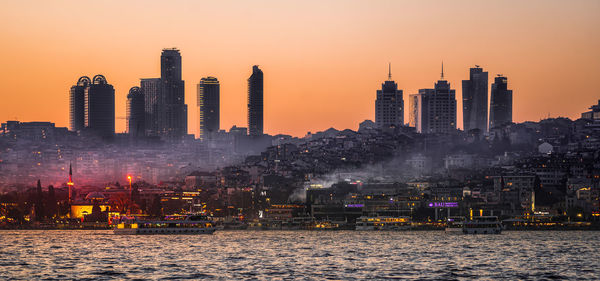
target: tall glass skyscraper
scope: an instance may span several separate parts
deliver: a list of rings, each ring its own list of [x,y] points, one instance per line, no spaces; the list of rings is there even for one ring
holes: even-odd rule
[[[489,128],[491,129],[512,123],[512,107],[513,95],[512,90],[509,90],[507,86],[507,77],[499,75],[495,77],[495,81],[492,85],[491,90],[490,117],[490,121]]]
[[[201,79],[199,84],[197,86],[197,102],[199,109],[200,138],[204,140],[209,139],[212,135],[220,130],[220,85],[218,79],[214,77],[206,77]]]
[[[135,86],[131,88],[127,97],[127,126],[128,132],[131,137],[141,137],[145,135],[145,100],[144,95],[140,87]]]
[[[146,127],[148,135],[164,137],[170,139],[177,139],[187,134],[187,106],[185,103],[185,85],[182,79],[182,59],[178,49],[173,48],[169,49],[163,49],[161,56],[161,78],[141,79],[140,85],[145,96],[146,120]]]
[[[429,133],[448,134],[456,131],[456,107],[455,90],[451,88],[449,83],[443,78],[443,65],[441,79],[435,83],[434,89],[420,89],[418,95],[411,98],[411,106],[415,106],[417,112],[414,114],[416,130],[421,133]]]
[[[110,137],[114,136],[115,130],[115,91],[112,85],[108,84],[106,78],[102,75],[97,75],[93,77],[92,82],[85,90],[85,126],[88,131],[102,137]]]
[[[392,80],[391,73],[391,66],[390,66],[387,80],[382,84],[382,90],[377,90],[377,94],[375,104],[375,123],[378,128],[392,128],[399,127],[404,125],[404,108],[403,91],[398,89],[396,82]]]
[[[70,131],[82,131],[85,127],[85,89],[91,84],[91,80],[88,76],[83,76],[78,79],[76,85],[71,86],[70,93]]]
[[[488,72],[484,72],[482,68],[478,66],[474,68],[470,68],[470,75],[469,80],[462,80],[463,114],[463,128],[465,132],[474,129],[480,129],[482,133],[487,131],[488,119]]]
[[[263,135],[263,73],[257,65],[253,66],[253,71],[252,75],[248,78],[248,127],[250,136],[259,136]]]

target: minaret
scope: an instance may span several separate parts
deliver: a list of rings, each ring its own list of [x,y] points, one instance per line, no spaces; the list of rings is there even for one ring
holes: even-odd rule
[[[68,203],[71,204],[72,200],[72,188],[74,185],[73,181],[72,180],[72,167],[70,162],[69,171],[69,179],[67,183],[68,187]]]

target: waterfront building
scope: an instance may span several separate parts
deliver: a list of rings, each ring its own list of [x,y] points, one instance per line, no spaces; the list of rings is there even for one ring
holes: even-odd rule
[[[249,135],[254,137],[263,135],[263,73],[261,69],[256,65],[254,65],[252,74],[248,80],[248,127]]]
[[[484,72],[477,64],[475,68],[470,68],[470,73],[469,80],[462,80],[462,87],[463,109],[463,128],[465,132],[467,132],[473,129],[478,129],[482,132],[486,132],[488,123],[488,72]]]
[[[209,138],[220,130],[220,85],[218,79],[214,77],[205,77],[200,80],[200,82],[197,86],[197,102],[199,109],[199,113],[200,139],[204,140]]]
[[[144,95],[140,87],[135,86],[131,88],[127,97],[127,127],[129,135],[133,137],[141,137],[145,135],[145,100]]]
[[[85,126],[87,130],[101,137],[110,137],[114,136],[115,128],[115,91],[112,85],[108,84],[106,78],[102,75],[97,75],[93,77],[92,82],[85,90]]]
[[[71,87],[70,92],[70,125],[69,129],[72,131],[80,131],[84,129],[85,125],[85,90],[91,83],[90,77],[85,76],[81,76],[78,80],[76,84]]]
[[[509,90],[507,86],[507,77],[500,75],[495,77],[495,81],[492,85],[491,90],[490,115],[490,120],[489,129],[512,123],[513,120],[512,115],[512,111],[513,95],[512,90]]]
[[[413,116],[417,132],[424,133],[431,133],[448,134],[456,131],[456,107],[455,90],[450,88],[450,84],[444,79],[443,64],[442,67],[441,79],[437,81],[433,89],[420,89],[418,94],[412,97],[410,102],[412,107]]]
[[[398,86],[396,82],[392,80],[391,73],[391,65],[389,66],[388,79],[382,85],[381,90],[377,90],[375,105],[375,123],[378,128],[392,128],[399,127],[404,125],[404,109],[403,90],[398,90]]]

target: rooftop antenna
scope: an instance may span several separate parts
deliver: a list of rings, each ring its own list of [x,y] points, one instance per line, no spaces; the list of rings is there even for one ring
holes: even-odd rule
[[[388,72],[388,80],[390,81],[392,80],[391,71],[391,63],[388,63],[388,69],[389,67]]]
[[[442,60],[441,71],[441,80],[444,80],[444,73],[443,66],[443,62]]]

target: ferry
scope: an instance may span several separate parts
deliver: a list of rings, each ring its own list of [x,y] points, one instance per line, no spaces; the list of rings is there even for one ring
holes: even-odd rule
[[[370,217],[366,216],[360,216],[356,221],[355,230],[407,230],[412,228],[411,218],[406,216],[397,217],[385,216]]]
[[[128,235],[143,234],[212,234],[216,229],[213,221],[202,215],[189,215],[184,218],[180,217],[166,217],[162,220],[140,220],[137,218],[122,218],[121,220],[114,229],[114,234]]]
[[[447,221],[445,231],[447,233],[459,233],[463,232],[463,227],[465,218],[461,216],[452,216],[447,219]]]
[[[463,233],[468,234],[500,234],[502,230],[502,226],[501,223],[496,216],[482,216],[478,217],[475,217],[470,221],[465,222],[463,228]]]

